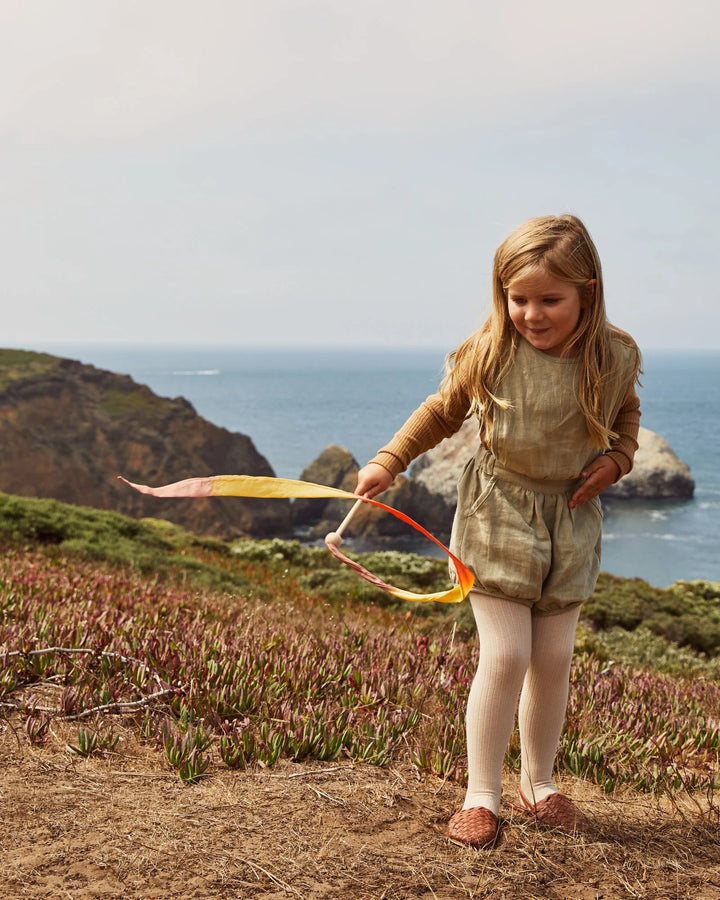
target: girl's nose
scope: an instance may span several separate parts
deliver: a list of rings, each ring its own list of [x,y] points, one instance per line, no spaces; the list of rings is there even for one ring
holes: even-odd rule
[[[541,306],[534,303],[529,303],[526,308],[525,317],[526,321],[539,321],[543,318],[544,312]]]

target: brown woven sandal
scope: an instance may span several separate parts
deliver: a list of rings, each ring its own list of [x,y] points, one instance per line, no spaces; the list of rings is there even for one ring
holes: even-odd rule
[[[571,832],[585,832],[589,830],[590,823],[587,817],[582,813],[568,796],[558,792],[552,793],[534,805],[519,790],[522,806],[513,805],[513,809],[533,817],[538,824],[550,828],[558,828]]]
[[[487,848],[493,845],[498,835],[499,825],[498,817],[490,810],[484,807],[476,807],[457,811],[451,818],[448,825],[447,834],[451,840],[465,844],[477,849]]]

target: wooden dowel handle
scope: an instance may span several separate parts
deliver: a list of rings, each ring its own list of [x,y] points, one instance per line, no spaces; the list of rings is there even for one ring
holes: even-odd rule
[[[358,499],[335,531],[327,534],[325,538],[326,544],[330,543],[337,547],[341,546],[342,540],[342,534],[357,510],[363,502],[361,499]]]

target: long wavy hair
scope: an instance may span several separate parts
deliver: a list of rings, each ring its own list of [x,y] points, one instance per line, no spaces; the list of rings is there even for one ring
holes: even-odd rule
[[[491,440],[495,407],[507,408],[510,404],[495,393],[503,377],[512,365],[520,338],[509,314],[507,294],[511,283],[531,270],[541,268],[553,276],[576,286],[581,300],[581,313],[577,328],[562,355],[581,358],[578,400],[585,417],[591,440],[599,448],[608,449],[614,434],[605,419],[604,404],[608,382],[613,378],[618,363],[611,347],[614,338],[636,349],[635,381],[639,376],[641,363],[639,351],[629,335],[609,323],[606,316],[602,271],[598,252],[584,224],[574,215],[533,217],[511,233],[496,250],[493,268],[493,310],[484,325],[448,356],[445,375],[440,390],[446,396],[452,392],[456,379],[471,387],[473,404],[472,411],[480,418],[482,438],[487,445]]]

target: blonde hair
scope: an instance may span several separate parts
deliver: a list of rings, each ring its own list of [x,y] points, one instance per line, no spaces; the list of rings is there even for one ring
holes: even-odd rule
[[[474,413],[480,417],[482,438],[488,445],[491,438],[494,407],[507,408],[510,404],[496,395],[497,387],[513,362],[520,337],[509,315],[507,296],[508,285],[532,269],[541,268],[554,277],[575,285],[579,293],[582,307],[578,325],[563,353],[581,359],[578,400],[585,417],[591,439],[599,448],[608,449],[614,434],[605,419],[604,404],[607,385],[615,373],[617,364],[612,347],[612,339],[618,339],[635,349],[636,361],[633,382],[639,377],[641,363],[639,351],[631,337],[607,322],[601,265],[597,250],[584,224],[574,215],[533,217],[511,233],[496,250],[493,268],[493,311],[483,326],[448,357],[441,392],[447,397],[458,379],[471,386]]]

